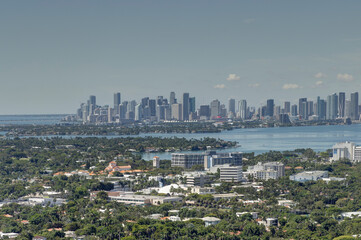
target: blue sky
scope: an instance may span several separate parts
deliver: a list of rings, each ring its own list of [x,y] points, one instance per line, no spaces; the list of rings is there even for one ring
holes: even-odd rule
[[[96,95],[98,104],[112,104],[112,93],[120,91],[124,100],[139,99],[144,96],[155,97],[159,95],[169,96],[169,91],[175,91],[178,98],[185,92],[197,97],[197,105],[207,103],[216,98],[224,102],[230,97],[237,99],[247,99],[250,105],[258,106],[266,102],[266,98],[274,98],[277,105],[286,100],[296,102],[299,97],[316,98],[319,94],[322,98],[334,92],[344,91],[348,94],[361,88],[361,1],[144,1],[5,1],[0,1],[0,114],[61,113],[71,113],[92,94]]]

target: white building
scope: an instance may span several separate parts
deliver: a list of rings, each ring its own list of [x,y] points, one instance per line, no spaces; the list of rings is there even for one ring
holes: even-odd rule
[[[156,155],[153,159],[153,167],[155,168],[159,168],[160,166],[160,158],[157,156]]]
[[[218,224],[221,220],[219,218],[213,217],[205,217],[201,219],[204,221],[205,225],[205,227],[212,225],[214,225]]]
[[[356,162],[361,162],[361,146],[356,146],[354,149],[353,161]]]
[[[342,219],[346,218],[350,218],[361,217],[361,212],[359,211],[357,212],[345,212],[341,213],[341,215]]]
[[[264,180],[275,179],[285,176],[285,168],[283,163],[277,162],[273,162],[263,163],[263,165],[260,161],[259,163],[253,166],[249,166],[247,171],[243,173],[245,177],[251,176],[255,178]]]
[[[243,177],[242,166],[235,166],[225,165],[221,165],[220,167],[219,165],[220,173],[220,179],[221,181],[230,182],[241,182]]]
[[[328,171],[307,171],[303,172],[292,175],[289,177],[290,179],[291,180],[299,182],[314,181],[320,180],[324,178],[328,178]]]
[[[347,141],[345,142],[338,143],[333,146],[333,155],[331,159],[331,161],[337,161],[343,159],[349,159],[350,161],[354,161],[354,158],[355,144]],[[361,152],[361,149],[359,149],[360,150]]]

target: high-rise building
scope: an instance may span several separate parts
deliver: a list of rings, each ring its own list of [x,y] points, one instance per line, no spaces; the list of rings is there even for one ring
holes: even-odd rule
[[[175,94],[175,92],[171,92],[170,95],[170,103],[169,101],[170,105],[171,105],[176,103]]]
[[[345,103],[345,118],[351,118],[351,102],[350,100],[346,100]]]
[[[163,105],[163,96],[158,96],[157,99],[156,104],[159,105]]]
[[[182,104],[176,104],[178,103],[172,105],[172,109],[171,113],[172,115],[172,119],[181,121],[182,119],[183,121],[182,112]]]
[[[291,106],[291,115],[293,116],[297,116],[298,111],[297,110],[297,105],[295,104]]]
[[[199,115],[200,117],[204,117],[209,118],[210,116],[210,106],[208,105],[201,105],[199,111]]]
[[[150,116],[154,116],[152,117],[156,116],[156,101],[155,99],[151,99],[149,100]]]
[[[284,113],[289,114],[291,109],[290,108],[291,104],[290,106],[290,102],[286,101],[285,103],[284,101]]]
[[[182,116],[183,114],[183,120],[189,120],[189,93],[183,93],[183,111]]]
[[[156,113],[157,121],[160,121],[165,120],[165,105],[157,105],[156,109]]]
[[[359,102],[358,97],[358,92],[353,92],[355,93],[351,93],[351,107],[350,112],[352,121],[353,120],[359,120],[359,115],[358,106]]]
[[[210,105],[211,114],[210,114],[212,119],[218,117],[220,113],[220,101],[216,100],[213,100]]]
[[[266,112],[266,116],[268,116],[273,117],[274,113],[274,100],[272,99],[268,99],[267,101]]]
[[[338,108],[338,97],[336,93],[333,94],[328,96],[327,99],[327,106],[326,115],[326,119],[331,120],[333,120],[337,118]]]
[[[121,105],[121,95],[118,91],[118,93],[114,93],[114,109],[116,114],[119,114],[118,110],[119,108],[120,103]]]
[[[239,115],[240,119],[244,120],[247,119],[247,102],[246,100],[243,100],[239,101]]]
[[[89,106],[90,110],[89,108],[89,113],[92,113],[92,115],[96,107],[96,96],[92,95],[91,95],[89,99]]]
[[[338,109],[338,116],[342,118],[346,117],[345,116],[345,93],[343,92],[339,92],[339,96]]]
[[[300,98],[299,100],[298,111],[299,115],[303,118],[306,114],[308,112],[304,110],[303,107],[304,106],[303,103],[306,102],[307,102],[307,98]]]
[[[146,98],[142,98],[141,103],[141,104],[143,108],[143,109],[147,106],[149,106],[149,97],[144,97]]]
[[[235,114],[235,99],[232,99],[232,98],[228,100],[228,112],[233,112],[231,113]]]
[[[317,99],[317,104],[316,102],[317,106],[316,108],[317,112],[318,120],[325,120],[326,118],[326,102],[318,96]]]
[[[191,97],[190,99],[189,97],[189,112],[191,113],[195,113],[196,111],[196,99],[195,97]]]
[[[135,119],[136,121],[140,121],[142,118],[142,106],[143,105],[139,104],[135,106]]]
[[[308,116],[312,116],[314,113],[313,105],[314,107],[313,101],[308,101],[307,104],[308,105],[307,108],[307,114]]]

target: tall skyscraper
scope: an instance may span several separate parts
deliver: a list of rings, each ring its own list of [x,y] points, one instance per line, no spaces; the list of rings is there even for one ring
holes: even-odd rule
[[[320,98],[318,95],[317,100],[317,104],[316,102],[317,107],[316,108],[317,112],[318,120],[325,120],[326,118],[326,104],[325,100],[321,99]]]
[[[210,105],[211,115],[211,117],[212,119],[217,117],[218,115],[219,117],[220,111],[220,101],[216,100],[213,100]]]
[[[191,97],[190,99],[189,97],[189,112],[191,113],[195,113],[196,111],[196,99],[195,97]]]
[[[328,96],[327,99],[327,103],[326,118],[329,120],[333,120],[337,118],[338,108],[338,97],[336,93],[333,94]]]
[[[172,112],[171,110],[172,118],[172,119],[181,121],[182,119],[183,121],[182,112],[182,104],[173,104],[172,107]]]
[[[228,100],[228,112],[233,112],[231,113],[235,114],[235,99],[232,99],[232,98]]]
[[[199,111],[199,116],[202,117],[209,118],[210,116],[210,106],[208,105],[201,105]]]
[[[308,116],[312,116],[314,113],[313,104],[314,106],[313,101],[308,101],[307,104],[308,105],[307,108],[307,114]]]
[[[291,109],[290,108],[291,104],[290,106],[290,102],[286,101],[285,103],[284,101],[284,113],[289,114]]]
[[[157,105],[163,105],[163,96],[158,96],[157,99]]]
[[[274,100],[272,99],[268,99],[267,101],[266,112],[266,116],[268,116],[273,117],[274,113]]]
[[[156,101],[155,99],[151,99],[149,100],[150,116],[154,116],[152,117],[156,116]]]
[[[120,108],[118,108],[121,103],[121,95],[118,91],[118,93],[114,93],[114,110],[116,114],[119,114],[118,109]]]
[[[171,92],[170,95],[170,103],[169,101],[170,105],[171,105],[176,103],[175,94],[175,92]]]
[[[143,110],[146,106],[149,106],[149,97],[144,97],[146,98],[142,98],[141,102]]]
[[[239,101],[239,115],[240,119],[244,120],[247,119],[247,102],[246,100],[243,100]]]
[[[306,116],[307,111],[304,110],[303,105],[304,102],[307,102],[307,98],[301,98],[299,99],[298,112],[299,114],[303,119],[305,115]],[[306,105],[307,107],[307,104]],[[307,117],[306,118],[307,120]]]
[[[352,121],[353,120],[359,120],[359,111],[358,106],[359,102],[358,97],[358,92],[353,92],[355,93],[351,93],[351,107],[350,112]]]
[[[143,105],[139,104],[135,106],[135,121],[139,121],[142,120],[142,106]]]
[[[183,111],[182,116],[183,114],[183,120],[189,120],[189,93],[183,93]]]
[[[291,106],[291,115],[293,116],[297,116],[298,112],[297,109],[297,105],[295,104]]]
[[[338,107],[338,115],[339,117],[344,118],[345,116],[345,93],[343,92],[339,92],[339,95],[338,100],[339,98]]]
[[[308,120],[308,106],[307,101],[303,101],[302,103],[301,101],[301,107],[302,111],[300,111],[300,117],[304,120]]]

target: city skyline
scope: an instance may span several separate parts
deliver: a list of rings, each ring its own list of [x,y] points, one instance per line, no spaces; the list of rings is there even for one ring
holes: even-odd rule
[[[342,92],[330,94],[324,100],[319,96],[315,100],[302,97],[298,99],[298,104],[286,101],[281,104],[275,104],[274,99],[267,99],[266,105],[262,104],[258,106],[247,106],[247,99],[237,100],[238,105],[236,109],[236,99],[228,98],[228,107],[226,107],[227,103],[223,103],[217,99],[212,100],[209,104],[205,103],[198,103],[195,96],[190,97],[190,93],[183,93],[181,99],[176,98],[176,92],[170,92],[169,97],[159,96],[155,99],[148,97],[141,98],[138,102],[134,99],[121,101],[121,92],[113,93],[114,105],[99,105],[96,101],[96,96],[90,95],[88,101],[81,103],[75,114],[67,117],[67,121],[81,121],[85,123],[130,123],[146,121],[156,122],[167,121],[181,121],[233,119],[247,120],[266,119],[276,119],[282,123],[289,123],[291,117],[294,121],[303,120],[315,120],[317,121],[343,119],[349,122],[353,120],[359,120],[360,116],[359,93],[355,92],[350,93],[350,98],[346,98],[346,93]]]
[[[124,99],[140,99],[143,95],[155,98],[159,95],[168,96],[169,92],[176,89],[177,95],[188,92],[197,97],[198,102],[210,102],[216,98],[225,104],[229,98],[246,99],[248,105],[256,106],[271,98],[277,103],[286,101],[295,102],[302,97],[326,96],[333,92],[354,92],[360,90],[361,62],[361,33],[357,31],[361,18],[361,1],[318,1],[294,2],[274,1],[248,2],[230,1],[226,4],[217,1],[153,2],[144,1],[134,2],[61,1],[55,2],[31,1],[1,1],[0,6],[0,27],[2,31],[2,39],[0,61],[0,77],[2,84],[0,91],[0,114],[37,114],[70,113],[89,95],[97,95],[100,105],[112,103],[112,93],[119,91]]]

